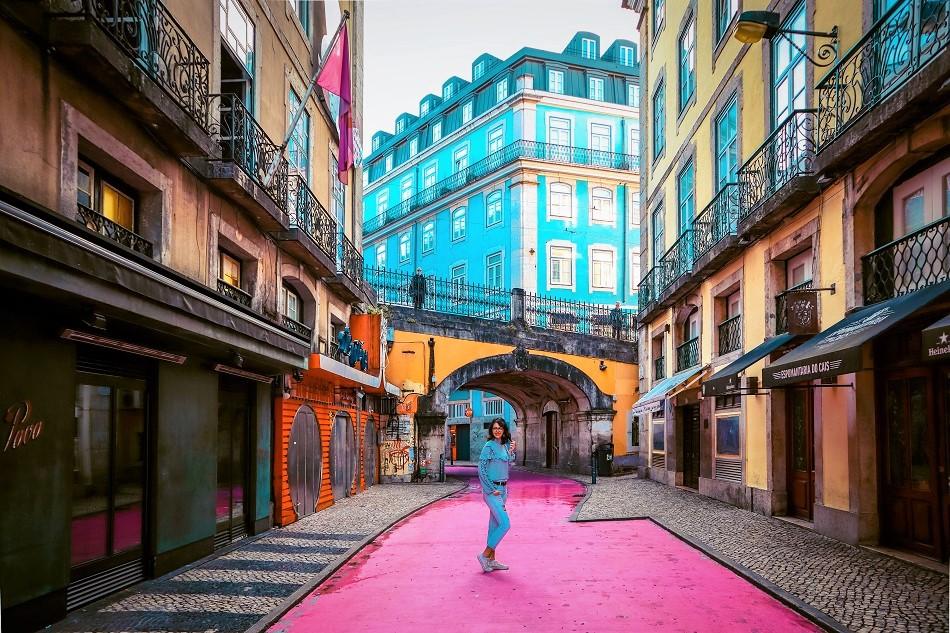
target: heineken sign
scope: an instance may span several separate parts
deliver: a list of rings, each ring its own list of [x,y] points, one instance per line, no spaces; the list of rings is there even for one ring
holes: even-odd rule
[[[937,361],[950,358],[950,314],[939,321],[928,327],[922,331],[922,358],[926,361]]]

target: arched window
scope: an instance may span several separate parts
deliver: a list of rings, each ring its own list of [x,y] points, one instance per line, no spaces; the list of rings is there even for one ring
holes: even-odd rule
[[[602,187],[594,187],[592,192],[591,221],[597,223],[614,224],[614,216],[613,193],[610,189]]]
[[[557,182],[550,185],[550,209],[549,213],[550,217],[561,218],[573,218],[572,188],[569,184]]]
[[[282,287],[282,296],[283,314],[290,319],[299,323],[303,321],[303,302],[298,292],[285,283]]]
[[[464,238],[466,233],[466,211],[465,207],[461,207],[452,211],[452,240],[458,240]]]
[[[494,191],[487,195],[486,208],[486,225],[489,226],[502,222],[502,198],[501,191]]]

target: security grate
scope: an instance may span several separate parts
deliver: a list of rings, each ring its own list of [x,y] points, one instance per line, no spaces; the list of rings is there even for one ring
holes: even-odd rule
[[[216,533],[214,539],[214,549],[217,550],[222,548],[247,536],[245,526],[240,522],[228,529],[225,529]]]
[[[742,469],[742,462],[739,460],[721,459],[717,458],[715,461],[715,478],[719,480],[742,484]]]
[[[144,560],[138,559],[68,584],[66,597],[67,605],[67,610],[74,610],[145,579]]]

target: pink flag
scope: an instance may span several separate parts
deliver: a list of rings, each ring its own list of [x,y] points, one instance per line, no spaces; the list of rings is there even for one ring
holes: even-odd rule
[[[348,37],[347,24],[343,25],[339,36],[328,54],[323,67],[317,76],[317,85],[338,96],[340,101],[338,124],[340,142],[338,162],[338,174],[342,183],[348,184],[348,169],[353,165],[353,146],[352,119],[350,110],[351,98],[350,60],[348,46]]]

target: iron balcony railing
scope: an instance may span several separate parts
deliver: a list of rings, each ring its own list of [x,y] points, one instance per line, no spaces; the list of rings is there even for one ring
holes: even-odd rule
[[[781,334],[788,331],[787,310],[789,298],[794,292],[805,290],[810,290],[813,286],[813,280],[808,280],[787,289],[776,296],[776,334]]]
[[[351,280],[358,287],[362,287],[364,267],[364,260],[363,256],[348,237],[341,232],[339,232],[337,244],[337,256],[336,260],[337,268],[337,273],[343,275]]]
[[[663,379],[666,377],[665,362],[665,356],[659,356],[654,359],[654,381]]]
[[[281,313],[280,318],[280,325],[285,329],[309,340],[313,332],[311,328],[288,316]]]
[[[288,176],[288,201],[287,206],[290,218],[290,226],[304,231],[328,258],[334,259],[338,229],[337,224],[309,188],[303,178],[295,174]]]
[[[699,338],[695,337],[678,346],[676,350],[677,372],[682,371],[695,366],[699,364]]]
[[[744,219],[794,178],[812,173],[815,154],[815,122],[816,110],[811,109],[793,111],[769,136],[765,141],[741,167],[738,173],[740,189],[740,219]]]
[[[718,354],[723,355],[741,349],[742,341],[742,322],[741,315],[737,315],[727,319],[718,325]]]
[[[416,277],[411,273],[395,270],[367,267],[364,272],[367,282],[375,288],[378,302],[382,304],[404,306],[446,314],[504,321],[509,321],[511,317],[511,292],[505,289],[429,276]]]
[[[236,164],[259,186],[267,193],[282,211],[287,211],[288,193],[288,164],[281,147],[273,143],[239,98],[231,93],[211,95],[212,107],[212,122],[209,130],[219,139],[222,150],[222,159]],[[274,156],[278,157],[277,166],[269,182],[265,182]]]
[[[900,0],[891,7],[818,83],[818,147],[820,152],[865,114],[894,92],[945,48],[950,40],[950,3],[945,0]]]
[[[252,299],[251,295],[238,287],[232,285],[223,279],[217,279],[217,291],[222,295],[248,308],[251,308]]]
[[[737,234],[739,214],[739,183],[728,183],[721,189],[707,206],[693,221],[694,261],[699,259],[708,253],[725,238]]]
[[[691,273],[694,259],[694,233],[693,229],[686,229],[677,239],[661,259],[660,266],[663,276],[661,281],[662,285],[661,292],[671,286],[682,276]]]
[[[657,303],[660,294],[663,288],[662,282],[663,276],[663,267],[659,264],[653,267],[643,276],[642,280],[638,285],[638,311],[641,315],[646,313]]]
[[[206,131],[209,126],[210,63],[160,0],[83,0],[84,11],[101,27],[147,76],[153,80]]]
[[[119,244],[149,257],[153,257],[153,245],[149,241],[92,209],[78,203],[76,220],[90,229]]]
[[[524,320],[531,327],[608,337],[635,343],[637,331],[636,315],[632,311],[614,308],[608,306],[533,294],[524,293]]]
[[[872,251],[862,257],[862,268],[864,303],[868,305],[918,290],[950,279],[950,215]]]
[[[469,184],[518,160],[532,159],[571,165],[592,166],[635,171],[639,171],[639,156],[532,141],[519,140],[503,147],[481,160],[426,188],[365,222],[363,226],[364,234],[368,234],[408,215],[413,211],[431,204],[445,196],[461,189]]]

